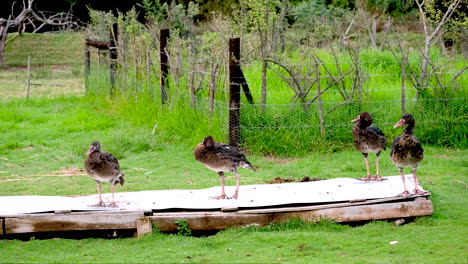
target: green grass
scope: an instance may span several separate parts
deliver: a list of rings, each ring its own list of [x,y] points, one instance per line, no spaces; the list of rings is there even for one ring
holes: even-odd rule
[[[172,234],[155,233],[139,239],[129,238],[111,240],[96,238],[77,240],[67,239],[31,240],[26,242],[17,240],[0,240],[0,254],[4,263],[56,262],[69,263],[125,262],[140,263],[144,262],[231,263],[276,263],[280,262],[329,263],[465,263],[467,258],[468,240],[465,235],[468,230],[467,198],[468,150],[425,146],[426,155],[418,170],[421,184],[432,193],[431,199],[434,206],[434,215],[418,218],[413,222],[399,227],[381,220],[354,227],[323,221],[316,224],[293,220],[284,224],[275,224],[265,227],[233,228],[208,237],[189,237]],[[95,193],[95,183],[81,171],[87,148],[92,140],[100,140],[104,150],[115,154],[119,159],[124,172],[128,177],[124,188],[117,188],[117,192],[130,191],[170,189],[194,189],[218,186],[218,178],[214,172],[210,171],[193,159],[192,151],[196,143],[175,137],[171,140],[159,137],[158,132],[152,134],[154,122],[144,124],[127,118],[125,114],[113,112],[89,97],[70,97],[66,98],[3,101],[0,107],[0,195],[67,195]],[[305,176],[327,178],[364,176],[365,168],[361,154],[348,147],[335,152],[330,150],[312,151],[301,157],[287,158],[248,154],[250,161],[260,169],[256,172],[242,170],[241,184],[263,183],[278,176],[300,179]],[[399,174],[391,163],[386,150],[381,158],[381,174],[386,176]],[[235,179],[230,174],[226,184],[234,186]],[[390,241],[398,241],[397,245],[390,245]],[[371,154],[371,165],[374,158]]]
[[[194,160],[192,150],[204,135],[210,134],[220,141],[226,142],[228,129],[226,95],[220,85],[212,121],[208,117],[207,89],[202,89],[198,95],[196,111],[189,104],[188,89],[184,79],[180,87],[169,87],[170,103],[161,107],[157,79],[153,77],[149,88],[142,73],[133,79],[130,70],[126,83],[119,77],[114,98],[109,97],[109,71],[92,65],[93,73],[88,80],[90,85],[89,96],[83,96],[84,88],[74,91],[65,86],[60,94],[56,88],[35,87],[29,100],[24,99],[25,87],[24,73],[9,69],[0,73],[0,195],[71,195],[95,193],[95,182],[82,171],[85,154],[92,140],[100,140],[104,150],[113,153],[119,160],[127,181],[123,188],[117,188],[118,192],[153,190],[206,188],[220,185],[217,175]],[[58,239],[21,241],[17,240],[0,240],[0,262],[13,263],[59,262],[66,263],[176,262],[197,263],[407,263],[466,263],[468,259],[467,183],[468,163],[466,108],[466,89],[461,89],[462,100],[436,104],[424,103],[408,108],[418,117],[416,133],[423,142],[426,157],[417,171],[423,188],[430,190],[435,213],[431,216],[419,217],[404,226],[396,226],[391,222],[377,221],[354,227],[329,222],[307,223],[298,220],[262,227],[233,228],[208,237],[196,237],[156,233],[139,238],[107,239],[89,238],[80,240]],[[297,111],[289,112],[289,106],[270,108],[263,114],[251,107],[243,106],[243,125],[254,127],[265,125],[274,127],[242,131],[249,159],[259,171],[241,170],[241,184],[262,184],[279,176],[300,179],[305,176],[322,178],[361,177],[366,173],[363,157],[351,147],[350,121],[363,109],[369,110],[390,141],[402,131],[392,127],[399,119],[399,103],[375,103],[380,100],[398,99],[400,79],[387,76],[373,80],[368,86],[369,92],[365,102],[337,108],[327,116],[325,137],[318,136],[316,105],[312,105],[313,115],[307,115],[298,107]],[[28,54],[20,55],[20,47],[35,50],[28,39],[51,38],[49,47],[41,47],[40,58],[31,53],[34,65],[52,66],[53,45],[63,46],[69,41],[55,34],[27,35],[16,39],[7,49],[7,64],[24,67]],[[83,87],[83,70],[78,64],[83,60],[74,51],[82,53],[82,36],[72,34],[78,46],[63,60],[62,69],[55,70],[41,66],[32,74],[35,81],[50,82],[51,78]],[[399,72],[399,68],[388,52],[375,53],[365,51],[362,60],[378,60],[375,64],[363,65],[369,74],[380,75]],[[268,103],[289,104],[292,98],[292,90],[277,78],[270,78]],[[258,67],[244,68],[256,102],[260,100]],[[380,172],[382,176],[398,175],[398,171],[390,161],[388,148],[382,155]],[[336,91],[323,99],[332,103],[339,102]],[[235,178],[228,174],[227,185],[235,185]],[[280,128],[297,125],[305,125],[304,129]],[[467,81],[466,73],[460,80],[462,85]],[[335,105],[324,105],[326,112]],[[376,156],[370,155],[372,167]],[[415,93],[408,89],[409,99]],[[109,184],[102,188],[107,192]],[[390,241],[399,241],[391,246]],[[330,61],[326,54],[323,59]]]
[[[35,34],[25,33],[20,36],[13,34],[9,34],[10,41],[6,44],[5,51],[5,61],[3,66],[0,70],[0,96],[1,100],[16,98],[25,98],[27,91],[28,73],[27,68],[29,56],[31,60],[30,69],[30,87],[29,96],[33,98],[44,97],[51,98],[74,95],[84,95],[84,33],[62,33],[49,33]],[[94,52],[91,56],[95,57]]]
[[[457,235],[449,236],[456,227],[434,226],[420,226],[413,224],[396,228],[391,223],[375,222],[361,227],[337,229],[312,225],[304,229],[290,229],[275,231],[263,231],[236,229],[221,232],[215,236],[198,238],[156,234],[137,239],[126,239],[110,240],[96,239],[74,240],[59,239],[44,241],[35,240],[27,242],[11,241],[0,241],[6,257],[3,261],[39,262],[112,263],[116,262],[143,263],[284,263],[427,263],[464,263],[466,259],[466,238],[460,233],[464,230],[459,226]],[[389,241],[398,241],[397,245],[390,245]],[[48,254],[44,254],[44,247],[48,248]],[[435,233],[428,238],[427,233]]]
[[[61,32],[59,33],[42,33],[40,34],[24,33],[20,36],[16,34],[9,34],[10,41],[7,44],[5,50],[5,66],[27,66],[28,61],[28,57],[31,57],[31,66],[58,65],[71,65],[78,66],[84,63],[84,33],[68,32],[69,33]]]

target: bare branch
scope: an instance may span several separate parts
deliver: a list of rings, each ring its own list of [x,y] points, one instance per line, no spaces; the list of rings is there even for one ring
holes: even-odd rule
[[[27,3],[23,0],[23,8],[17,16],[14,15],[14,6],[16,2],[13,3],[11,7],[11,13],[7,19],[3,18],[0,18],[0,65],[3,65],[4,59],[4,53],[5,45],[8,41],[7,36],[10,28],[21,27],[17,30],[21,33],[25,31],[27,26],[32,26],[32,33],[36,33],[46,25],[59,26],[69,28],[80,27],[80,21],[72,15],[72,11],[71,9],[66,13],[63,12],[47,16],[45,12],[38,11],[36,12],[33,8],[33,4],[34,0],[28,0]],[[35,23],[41,23],[39,26]]]
[[[465,71],[468,69],[468,66],[466,66],[463,68],[455,75],[454,76],[449,83],[451,84],[455,82],[458,77]]]

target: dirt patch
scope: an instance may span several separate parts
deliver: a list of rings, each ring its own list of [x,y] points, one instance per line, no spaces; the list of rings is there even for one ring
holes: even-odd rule
[[[294,182],[297,180],[293,178],[286,178],[276,177],[275,179],[270,181],[266,181],[266,183],[271,184],[275,184],[287,182]]]
[[[28,146],[22,149],[22,151],[30,151],[34,149],[35,148],[31,145]]]
[[[311,178],[308,176],[306,176],[299,181],[301,182],[308,182],[315,181],[319,181],[323,180],[323,179],[316,177]]]
[[[61,168],[57,171],[51,172],[57,175],[55,176],[78,176],[87,175],[82,168],[68,167],[70,168]]]
[[[434,156],[435,158],[444,159],[454,158],[454,156],[443,154],[435,154]]]
[[[306,176],[301,179],[297,180],[294,178],[285,178],[277,177],[273,180],[269,181],[266,181],[266,183],[271,184],[276,184],[288,182],[306,182],[317,181],[324,180],[316,177],[312,178],[308,177],[310,176]]]
[[[0,183],[10,182],[25,181],[35,181],[40,180],[44,177],[68,177],[79,176],[83,176],[87,175],[82,168],[68,167],[70,168],[61,168],[57,171],[49,172],[51,173],[47,174],[27,175],[21,178],[14,178],[10,179],[0,180]]]
[[[291,163],[296,161],[299,159],[287,158],[282,158],[269,155],[271,156],[266,156],[264,157],[267,161],[276,163],[285,164]]]

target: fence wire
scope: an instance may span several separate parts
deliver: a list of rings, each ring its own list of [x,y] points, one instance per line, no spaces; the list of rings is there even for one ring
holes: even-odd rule
[[[410,66],[405,76],[401,74],[401,59],[387,57],[383,59],[357,60],[342,59],[335,62],[323,61],[318,64],[305,61],[284,63],[283,68],[271,63],[265,76],[261,76],[261,63],[252,59],[240,62],[254,101],[253,105],[247,102],[242,88],[240,110],[240,140],[242,145],[262,153],[280,153],[291,155],[316,148],[321,145],[350,145],[352,121],[361,111],[368,111],[373,115],[375,124],[388,135],[389,141],[401,132],[392,128],[404,111],[414,114],[417,124],[416,134],[426,143],[448,146],[467,146],[468,117],[467,100],[468,77],[463,73],[456,81],[452,80],[459,69],[467,66],[466,60],[454,57],[431,59],[433,66],[429,71],[432,77],[417,87],[415,82],[421,75],[416,69],[422,60],[413,58],[405,62]],[[195,111],[205,112],[207,117],[225,120],[223,127],[228,135],[229,123],[229,77],[226,50],[217,53],[207,50],[192,53],[184,47],[171,46],[168,65],[170,69],[168,90],[169,100],[183,102]],[[85,84],[83,40],[80,40],[81,49],[72,51],[61,59],[61,50],[50,50],[49,57],[45,58],[40,50],[18,56],[18,50],[8,54],[18,59],[5,61],[10,69],[1,71],[2,79],[0,90],[4,98],[25,96],[28,85],[27,56],[31,57],[29,76],[30,96],[44,96],[49,97],[84,94]],[[160,93],[159,52],[154,48],[147,49],[130,47],[118,57],[115,90],[123,96],[136,101],[148,95],[160,105]],[[91,74],[86,78],[90,85],[88,92],[100,92],[97,90],[109,90],[109,52],[91,48]],[[402,77],[406,78],[403,94]]]

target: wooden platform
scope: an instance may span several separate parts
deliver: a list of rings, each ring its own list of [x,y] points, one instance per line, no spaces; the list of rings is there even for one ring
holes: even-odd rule
[[[161,231],[177,231],[177,221],[186,221],[190,230],[220,230],[235,226],[262,226],[274,222],[282,222],[292,218],[300,218],[307,221],[317,221],[325,218],[340,222],[348,222],[387,219],[395,219],[428,215],[433,213],[432,202],[428,199],[429,195],[420,195],[404,198],[395,196],[403,190],[401,176],[392,176],[381,182],[365,182],[348,178],[340,178],[314,182],[252,185],[241,185],[239,200],[211,200],[210,196],[219,195],[219,187],[196,190],[172,190],[129,192],[115,193],[119,208],[88,206],[97,202],[97,195],[75,196],[0,196],[0,235],[42,232],[88,230],[110,230],[133,229],[140,235],[152,231],[152,224],[157,226]],[[234,187],[230,186],[226,188],[227,195],[232,194]],[[103,194],[103,199],[107,203],[111,194]],[[408,187],[412,188],[411,177],[407,177],[410,182]]]

